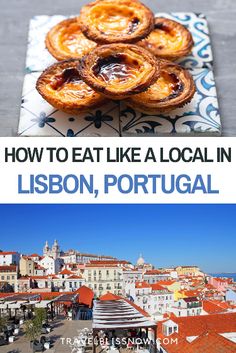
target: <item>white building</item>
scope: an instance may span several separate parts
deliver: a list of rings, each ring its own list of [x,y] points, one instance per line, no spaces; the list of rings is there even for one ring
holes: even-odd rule
[[[134,291],[134,287],[136,287],[132,284],[135,284],[137,282],[142,282],[143,278],[143,270],[141,269],[124,269],[123,272],[123,295],[126,296],[131,296],[136,294],[132,291]]]
[[[65,261],[63,262],[67,264],[71,263],[75,264],[77,263],[86,264],[91,262],[92,261],[111,261],[116,260],[116,258],[109,256],[92,254],[86,253],[82,253],[75,250],[68,250],[68,251],[61,254],[61,258]]]
[[[233,288],[228,287],[226,290],[226,301],[228,301],[232,303],[232,304],[236,304],[236,287],[231,287]]]
[[[52,292],[50,291],[62,292],[75,291],[85,284],[85,280],[81,276],[75,275],[71,275],[63,278],[58,275],[49,275],[45,276],[40,276],[22,277],[18,279],[18,291],[28,291],[32,290],[39,291],[37,290]]]
[[[20,254],[18,252],[10,251],[8,252],[0,252],[0,266],[19,265],[20,258]]]
[[[151,270],[147,271],[146,271],[143,276],[143,280],[148,283],[151,284],[155,283],[162,280],[164,281],[172,279],[172,276],[170,272],[161,271],[156,269]],[[174,273],[173,274],[174,276]]]
[[[172,306],[171,311],[172,312],[178,317],[192,316],[201,315],[203,314],[202,302],[196,297],[190,297],[186,298],[183,298],[179,300]]]
[[[171,308],[174,303],[174,296],[173,292],[169,291],[168,289],[161,286],[157,283],[151,285],[146,282],[138,282],[134,283],[128,283],[125,288],[126,290],[127,296],[131,296],[136,304],[152,316],[155,320],[165,313],[170,311]]]
[[[52,274],[56,274],[61,270],[63,263],[63,262],[61,259],[57,258],[55,259],[50,256],[46,255],[39,261],[39,265],[45,268],[46,270],[46,274],[48,275]]]

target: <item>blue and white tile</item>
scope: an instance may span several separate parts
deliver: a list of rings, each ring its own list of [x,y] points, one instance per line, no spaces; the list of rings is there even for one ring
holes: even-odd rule
[[[24,84],[18,133],[21,136],[66,136],[70,137],[99,136],[103,137],[110,136],[120,136],[119,109],[119,104],[111,101],[100,108],[76,115],[69,114],[59,111],[46,102],[37,91],[35,87],[36,80],[40,73],[32,73],[26,75]]]
[[[47,50],[45,46],[45,38],[48,31],[54,26],[61,21],[68,17],[60,15],[48,16],[45,15],[41,16],[34,16],[30,21],[28,39],[28,45],[26,61],[26,72],[31,73],[29,72],[42,71],[47,67],[52,64],[56,61]]]
[[[129,107],[123,102],[121,104],[121,111],[120,115],[121,123],[121,132],[122,136],[189,136],[193,135],[206,136],[219,136],[221,133],[221,125],[216,90],[214,78],[212,70],[207,69],[195,69],[191,71],[194,78],[197,90],[192,101],[183,107],[166,114],[156,115],[150,115],[135,110]]]

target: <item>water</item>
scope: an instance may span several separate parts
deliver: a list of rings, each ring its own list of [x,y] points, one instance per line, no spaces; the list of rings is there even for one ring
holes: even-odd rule
[[[216,273],[218,274],[213,273],[209,275],[216,277],[229,278],[233,278],[234,282],[236,282],[236,273]]]

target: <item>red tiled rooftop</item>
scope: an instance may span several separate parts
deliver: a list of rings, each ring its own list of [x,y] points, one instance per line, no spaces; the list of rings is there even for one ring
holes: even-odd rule
[[[219,333],[232,332],[236,332],[236,313],[227,313],[223,314],[201,315],[202,316],[179,317],[173,318],[171,319],[179,325],[179,331],[180,335],[184,337],[191,336],[198,336],[203,334],[207,331],[211,331]],[[160,331],[161,324],[159,328]]]
[[[10,271],[15,272],[17,267],[16,265],[4,265],[0,266],[0,272],[3,271],[3,272],[8,271]]]
[[[104,263],[96,264],[89,263],[85,264],[85,268],[100,268],[98,267],[103,268],[107,267],[112,268],[118,268],[118,264],[109,264],[109,263],[107,264],[105,260]]]
[[[203,310],[209,314],[221,313],[226,311],[226,308],[223,308],[221,304],[220,306],[217,302],[218,301],[211,301],[206,300],[202,301],[203,306]]]
[[[71,275],[73,276],[69,276],[68,279],[82,279],[82,276],[76,275]]]
[[[82,286],[75,292],[79,294],[79,303],[81,304],[88,305],[91,309],[92,305],[94,296],[94,294],[93,290],[86,286]]]
[[[113,300],[111,301],[115,300],[118,300],[123,299],[123,298],[119,296],[109,292],[105,294],[100,297],[99,299],[103,301],[110,300],[108,301]]]
[[[220,335],[216,333],[212,332],[206,332],[201,335],[191,342],[191,343],[175,334],[170,337],[178,339],[178,344],[169,344],[164,347],[167,353],[205,353],[236,353],[236,344]]]
[[[153,291],[155,291],[164,290],[165,292],[166,288],[162,286],[157,282],[158,283],[155,283],[151,284],[151,287]]]
[[[131,264],[131,263],[125,260],[91,260],[90,263],[91,264],[99,265],[102,264],[100,265],[105,264],[107,265],[112,264]]]
[[[140,288],[151,288],[151,285],[144,281],[142,282],[136,282],[135,284],[135,288],[139,289]]]
[[[162,280],[157,282],[159,283],[159,284],[163,286],[169,286],[177,282],[178,281],[170,280],[165,280],[167,281]]]
[[[61,275],[71,275],[74,273],[70,271],[71,270],[65,269],[60,272],[58,273]]]

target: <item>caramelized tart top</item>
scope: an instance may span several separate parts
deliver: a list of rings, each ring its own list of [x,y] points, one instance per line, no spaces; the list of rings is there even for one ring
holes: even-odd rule
[[[37,90],[43,97],[46,100],[53,106],[66,112],[75,112],[89,109],[105,102],[104,98],[100,94],[96,92],[82,80],[78,70],[79,60],[75,59],[70,59],[72,60],[63,61],[56,63],[45,70],[38,79],[36,86]]]
[[[137,0],[98,0],[83,7],[81,10],[80,18],[81,22],[81,28],[84,34],[90,39],[103,44],[116,42],[131,43],[135,42],[145,37],[150,33],[154,26],[154,16],[150,9],[149,9]]]
[[[54,26],[47,34],[45,43],[47,48],[52,55],[58,60],[63,60],[73,58],[81,58],[92,50],[96,47],[96,43],[92,41],[85,37],[81,30],[78,18],[71,18],[63,21]]]
[[[180,66],[171,62],[166,61],[162,59],[160,67],[160,75],[154,84],[150,86],[148,90],[144,92],[129,98],[129,102],[135,107],[144,111],[153,113],[163,111],[168,111],[180,107],[189,102],[190,102],[195,92],[195,85],[191,74]]]
[[[81,60],[81,64],[79,67],[80,74],[86,83],[96,90],[101,92],[105,95],[109,96],[114,99],[120,99],[130,95],[144,91],[155,81],[158,76],[159,66],[158,61],[147,51],[139,46],[128,44],[118,44],[106,45],[98,47]]]
[[[155,18],[155,25],[153,30],[148,37],[138,43],[140,45],[151,51],[155,56],[165,59],[174,60],[178,58],[182,57],[190,53],[193,46],[193,41],[191,33],[184,26],[177,22],[166,18]]]

